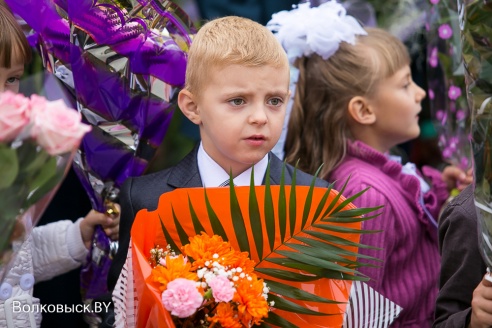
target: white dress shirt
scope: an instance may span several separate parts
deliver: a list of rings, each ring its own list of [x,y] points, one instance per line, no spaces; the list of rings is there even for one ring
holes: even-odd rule
[[[201,142],[199,148],[197,155],[197,160],[200,176],[204,187],[219,187],[224,181],[229,180],[229,172],[227,172],[208,155],[204,149]],[[268,164],[268,153],[259,162],[254,165],[254,180],[255,186],[262,185],[263,180]],[[234,184],[237,186],[249,186],[250,184],[252,166],[233,179]]]

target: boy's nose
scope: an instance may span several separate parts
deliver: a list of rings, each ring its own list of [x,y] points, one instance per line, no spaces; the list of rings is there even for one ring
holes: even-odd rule
[[[263,105],[253,106],[252,111],[249,120],[250,124],[257,124],[262,125],[266,123],[267,121],[266,109]]]

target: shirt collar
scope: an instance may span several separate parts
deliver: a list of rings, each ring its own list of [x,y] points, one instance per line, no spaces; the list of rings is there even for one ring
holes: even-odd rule
[[[204,149],[201,142],[197,154],[197,160],[200,176],[204,187],[217,187],[229,178],[229,173],[227,172],[208,155]],[[254,165],[254,180],[255,186],[262,185],[263,180],[268,164],[268,153],[259,162]],[[252,167],[251,167],[233,179],[235,186],[250,186],[250,180]]]

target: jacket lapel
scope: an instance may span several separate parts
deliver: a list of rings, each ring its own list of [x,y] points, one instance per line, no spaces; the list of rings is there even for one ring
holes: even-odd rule
[[[175,188],[182,188],[203,187],[198,168],[197,159],[197,154],[199,146],[200,145],[196,145],[193,150],[174,167],[171,170],[168,181],[169,185]]]
[[[281,177],[283,162],[275,155],[271,152],[269,154],[270,176],[270,184],[273,185],[280,185]],[[284,182],[286,185],[291,183],[291,176],[289,170],[286,168],[284,172],[284,176],[285,180]],[[263,180],[263,184],[265,184],[265,177]]]

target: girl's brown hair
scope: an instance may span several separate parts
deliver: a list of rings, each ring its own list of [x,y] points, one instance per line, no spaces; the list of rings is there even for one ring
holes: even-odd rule
[[[323,164],[319,177],[327,178],[329,173],[343,160],[346,150],[347,138],[350,138],[348,126],[348,103],[354,96],[363,96],[370,97],[375,94],[379,82],[391,76],[410,62],[408,52],[404,44],[391,34],[383,30],[375,28],[367,29],[368,35],[358,37],[355,45],[342,42],[336,53],[326,60],[315,54],[297,59],[295,66],[299,69],[299,73],[285,146],[287,163],[295,164],[299,159],[299,169],[312,174]]]
[[[29,63],[32,55],[30,46],[20,26],[17,22],[4,1],[0,0],[0,67],[10,68],[13,63]]]

